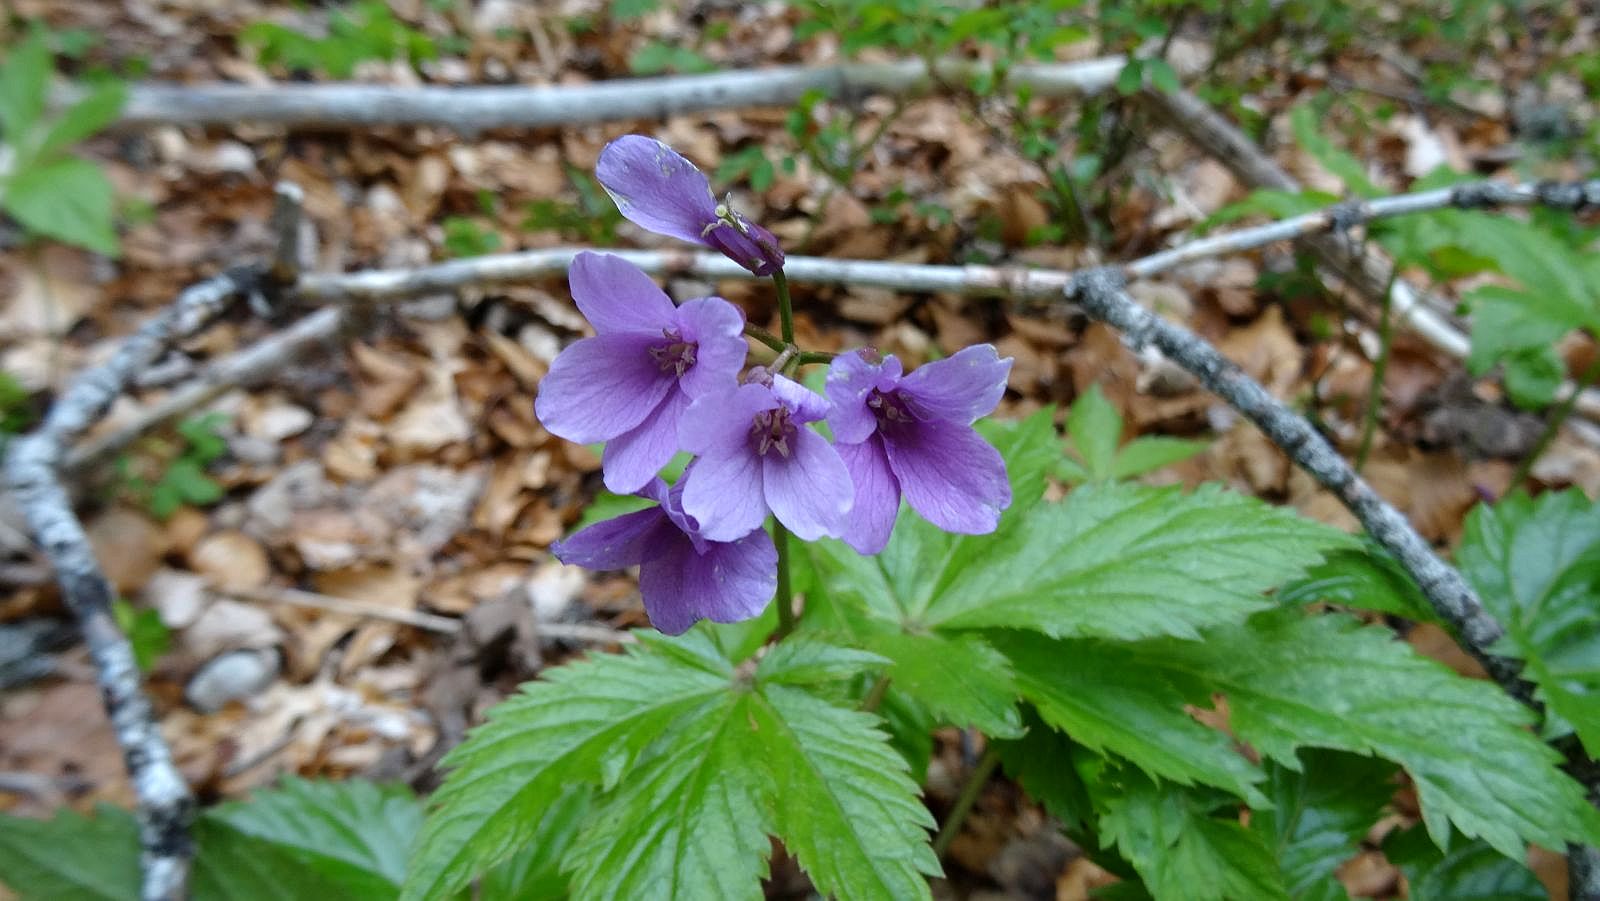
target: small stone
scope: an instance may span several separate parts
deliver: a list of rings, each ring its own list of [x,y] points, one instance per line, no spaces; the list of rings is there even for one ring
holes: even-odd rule
[[[257,695],[269,687],[277,677],[281,666],[281,657],[276,649],[242,649],[225,653],[207,662],[192,677],[185,689],[185,700],[201,713],[215,713],[233,701],[241,701]]]

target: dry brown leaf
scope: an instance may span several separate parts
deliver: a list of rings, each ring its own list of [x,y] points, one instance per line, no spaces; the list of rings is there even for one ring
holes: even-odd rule
[[[266,551],[258,541],[241,531],[229,530],[215,533],[204,538],[188,551],[187,558],[191,568],[222,589],[239,589],[259,587],[266,584],[271,575],[272,567]]]
[[[94,517],[87,526],[88,537],[103,570],[114,588],[121,593],[128,594],[138,591],[161,565],[161,560],[169,548],[166,532],[146,515],[123,506],[114,506]]]

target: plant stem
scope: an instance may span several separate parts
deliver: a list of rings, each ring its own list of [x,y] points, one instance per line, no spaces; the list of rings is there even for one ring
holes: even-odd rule
[[[780,641],[794,630],[797,620],[794,612],[789,560],[789,533],[782,523],[774,522],[774,540],[778,556],[776,602],[778,613],[778,626],[773,636],[775,641]]]
[[[792,345],[794,341],[794,326],[790,293],[785,273],[780,269],[771,275],[776,288],[779,304],[781,339],[784,345]]]
[[[747,323],[744,329],[744,333],[777,352],[782,353],[786,348],[785,343],[780,339],[768,331],[756,325]]]
[[[822,351],[805,351],[799,353],[796,359],[796,363],[801,366],[815,364],[829,364],[838,354]]]
[[[1569,394],[1554,411],[1531,451],[1516,468],[1509,483],[1508,491],[1514,491],[1529,477],[1536,462],[1553,442],[1561,427],[1574,411],[1581,394],[1600,380],[1600,356],[1597,356],[1582,375]]]
[[[1382,294],[1379,330],[1380,345],[1379,354],[1375,361],[1367,401],[1362,433],[1354,465],[1355,471],[1359,474],[1368,459],[1375,436],[1377,421],[1381,413],[1383,387],[1387,366],[1390,358],[1393,338],[1392,293],[1399,267],[1397,263],[1391,271],[1390,279]]]
[[[878,677],[871,687],[860,708],[865,712],[874,712],[878,709],[885,697],[890,683],[890,677],[886,674]]]
[[[964,821],[999,763],[999,753],[996,746],[991,743],[987,747],[956,800],[939,832],[932,843],[933,853],[942,858],[959,831]]]

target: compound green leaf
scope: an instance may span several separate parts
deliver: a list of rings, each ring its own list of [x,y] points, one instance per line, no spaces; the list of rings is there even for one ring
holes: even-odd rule
[[[52,820],[37,820],[0,814],[0,884],[25,901],[48,901],[65,897],[90,901],[136,901],[139,897],[140,872],[138,824],[129,812],[109,806],[100,806],[90,818],[68,809],[59,810]]]

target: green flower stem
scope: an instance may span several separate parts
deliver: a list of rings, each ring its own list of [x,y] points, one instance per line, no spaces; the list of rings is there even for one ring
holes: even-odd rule
[[[744,333],[778,353],[782,353],[786,348],[785,343],[779,338],[761,327],[747,323],[744,329]]]
[[[778,625],[773,636],[775,641],[780,641],[794,630],[797,620],[794,612],[789,557],[789,533],[781,523],[775,521],[773,537],[778,556],[776,602],[778,614]]]
[[[865,712],[875,712],[881,705],[886,695],[890,682],[890,677],[886,674],[878,677],[871,687],[860,708]]]
[[[837,355],[831,352],[819,351],[806,351],[799,353],[796,364],[802,366],[816,364],[829,364]]]
[[[1523,459],[1514,472],[1509,483],[1508,492],[1517,490],[1527,479],[1537,461],[1549,447],[1559,433],[1561,427],[1573,412],[1581,394],[1600,380],[1600,357],[1597,357],[1580,377],[1573,389],[1552,414],[1530,453]]]
[[[793,345],[795,340],[792,307],[790,293],[786,277],[781,269],[773,273],[772,278],[778,295],[781,336],[781,341],[786,345]]]
[[[962,825],[1000,761],[997,746],[991,743],[986,749],[955,802],[932,844],[934,853],[942,858],[954,839],[959,833]]]

